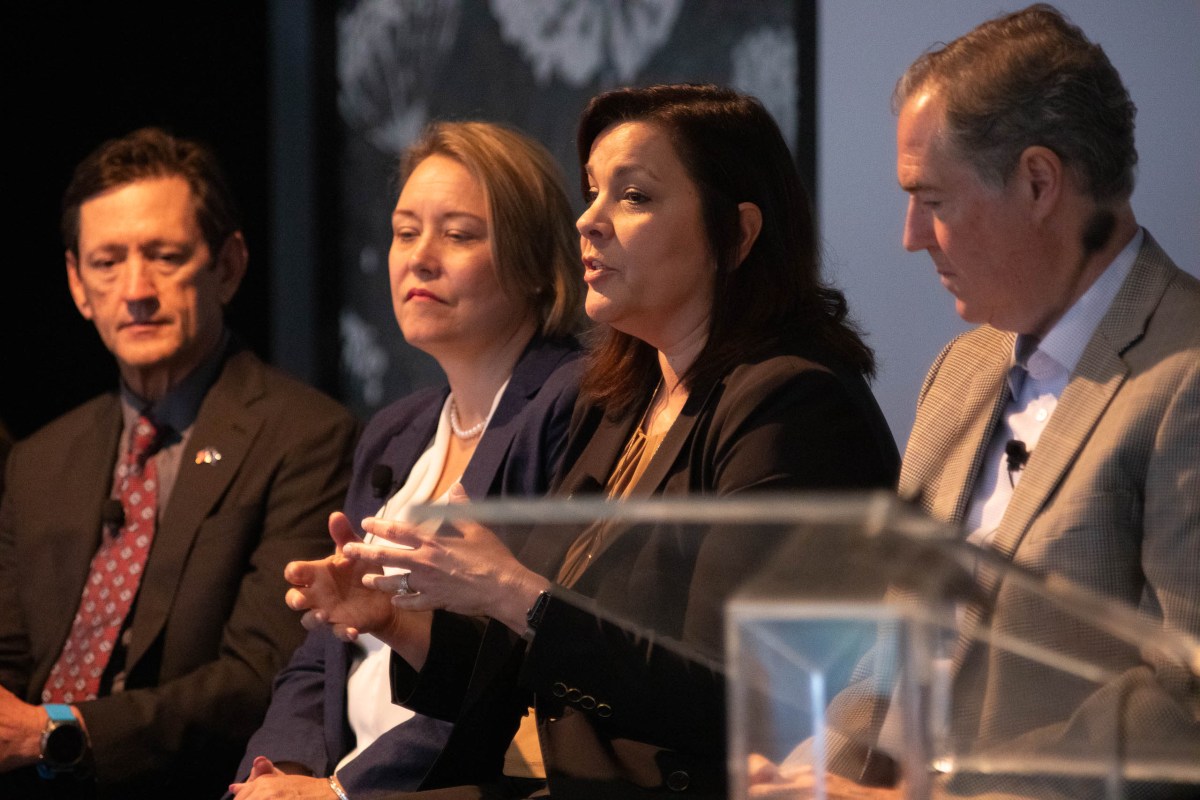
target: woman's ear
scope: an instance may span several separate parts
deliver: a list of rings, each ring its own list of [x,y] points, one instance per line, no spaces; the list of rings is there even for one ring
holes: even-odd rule
[[[756,204],[748,202],[738,203],[739,226],[740,232],[739,239],[737,264],[740,265],[748,255],[762,228],[762,212]]]

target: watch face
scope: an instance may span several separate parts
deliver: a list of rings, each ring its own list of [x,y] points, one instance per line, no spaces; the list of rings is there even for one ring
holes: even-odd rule
[[[57,726],[45,736],[44,757],[45,761],[52,766],[59,767],[66,767],[73,766],[81,760],[85,751],[86,743],[82,729],[76,724],[62,724]]]

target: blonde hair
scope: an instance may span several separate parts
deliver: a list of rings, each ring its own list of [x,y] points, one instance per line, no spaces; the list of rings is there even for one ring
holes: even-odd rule
[[[524,302],[537,314],[540,333],[553,338],[574,334],[582,328],[583,281],[578,236],[558,165],[542,145],[510,128],[491,122],[434,122],[402,156],[400,168],[401,185],[421,162],[432,155],[442,155],[461,163],[483,186],[487,199],[493,259],[501,285],[516,300]]]

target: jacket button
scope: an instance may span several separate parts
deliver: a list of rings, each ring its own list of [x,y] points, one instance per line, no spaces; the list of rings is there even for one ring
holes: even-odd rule
[[[582,692],[578,689],[572,688],[567,691],[566,696],[567,702],[576,703],[582,698]]]
[[[690,777],[688,773],[681,770],[671,772],[667,779],[667,786],[672,791],[681,792],[687,789],[690,783]]]
[[[580,707],[586,710],[596,709],[597,705],[595,698],[589,695],[585,695],[580,698],[579,703]]]
[[[601,703],[596,706],[596,715],[603,718],[611,717],[613,713],[612,707],[609,704]]]
[[[562,682],[555,682],[552,686],[552,694],[559,699],[565,697],[568,691],[568,687]]]

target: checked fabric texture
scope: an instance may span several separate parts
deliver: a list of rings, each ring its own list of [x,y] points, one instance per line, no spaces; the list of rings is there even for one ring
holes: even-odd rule
[[[93,558],[73,625],[62,652],[52,669],[42,693],[43,703],[71,703],[96,699],[104,672],[125,619],[132,607],[156,527],[157,503],[157,469],[152,457],[162,443],[161,433],[149,418],[141,416],[135,424],[129,448],[117,470],[117,496],[124,513],[124,521],[114,532],[112,524],[105,526],[100,547]]]

